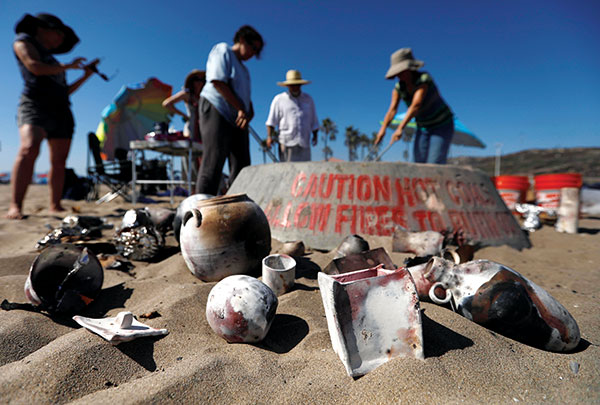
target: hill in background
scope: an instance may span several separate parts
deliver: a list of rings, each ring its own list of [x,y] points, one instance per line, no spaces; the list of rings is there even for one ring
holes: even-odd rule
[[[533,149],[500,156],[500,175],[532,175],[560,173],[582,173],[584,183],[591,184],[600,182],[600,148],[558,148],[554,149]],[[481,170],[490,176],[494,176],[495,166],[495,157],[463,157],[448,158],[449,164],[470,166]]]

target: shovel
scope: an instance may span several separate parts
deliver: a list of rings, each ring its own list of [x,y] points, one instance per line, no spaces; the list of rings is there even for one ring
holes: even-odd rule
[[[256,132],[251,126],[248,126],[249,130],[250,133],[268,155],[272,160],[272,161],[276,163],[279,162],[279,161],[275,155],[274,155],[270,149],[263,146],[263,142],[264,142]]]

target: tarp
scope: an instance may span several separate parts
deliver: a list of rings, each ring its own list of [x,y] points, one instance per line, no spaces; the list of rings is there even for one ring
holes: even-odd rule
[[[452,144],[470,147],[486,148],[485,144],[455,116],[454,119],[454,133],[451,142]],[[416,131],[417,127],[415,119],[413,118],[404,129],[405,134],[413,135]],[[396,129],[403,119],[404,119],[405,113],[399,113],[393,119],[389,126],[390,129]],[[381,120],[380,124],[384,122]]]

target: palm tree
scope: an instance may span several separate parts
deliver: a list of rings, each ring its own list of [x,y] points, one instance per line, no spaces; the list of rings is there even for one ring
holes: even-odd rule
[[[320,131],[322,131],[322,140],[324,146],[322,150],[324,155],[324,160],[328,161],[333,154],[332,150],[327,145],[328,141],[335,141],[338,131],[337,126],[329,117],[322,120]]]
[[[371,143],[370,139],[366,134],[362,133],[359,136],[358,145],[360,148],[361,153],[360,158],[361,162],[365,157],[365,150],[367,150],[368,151],[371,145]]]
[[[348,157],[349,161],[353,161],[357,159],[357,152],[356,150],[358,146],[360,137],[359,136],[359,131],[352,126],[347,126],[345,134],[345,140],[344,145],[348,147],[348,151],[349,153]]]

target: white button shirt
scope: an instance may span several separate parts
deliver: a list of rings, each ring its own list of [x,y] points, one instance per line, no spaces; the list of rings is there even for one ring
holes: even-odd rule
[[[286,91],[275,96],[271,104],[269,114],[266,123],[267,126],[275,127],[279,129],[279,142],[283,145],[287,147],[299,146],[305,148],[310,148],[310,138],[312,132],[319,129],[319,125],[315,107],[312,97],[306,93],[302,92],[298,97],[293,97]]]

